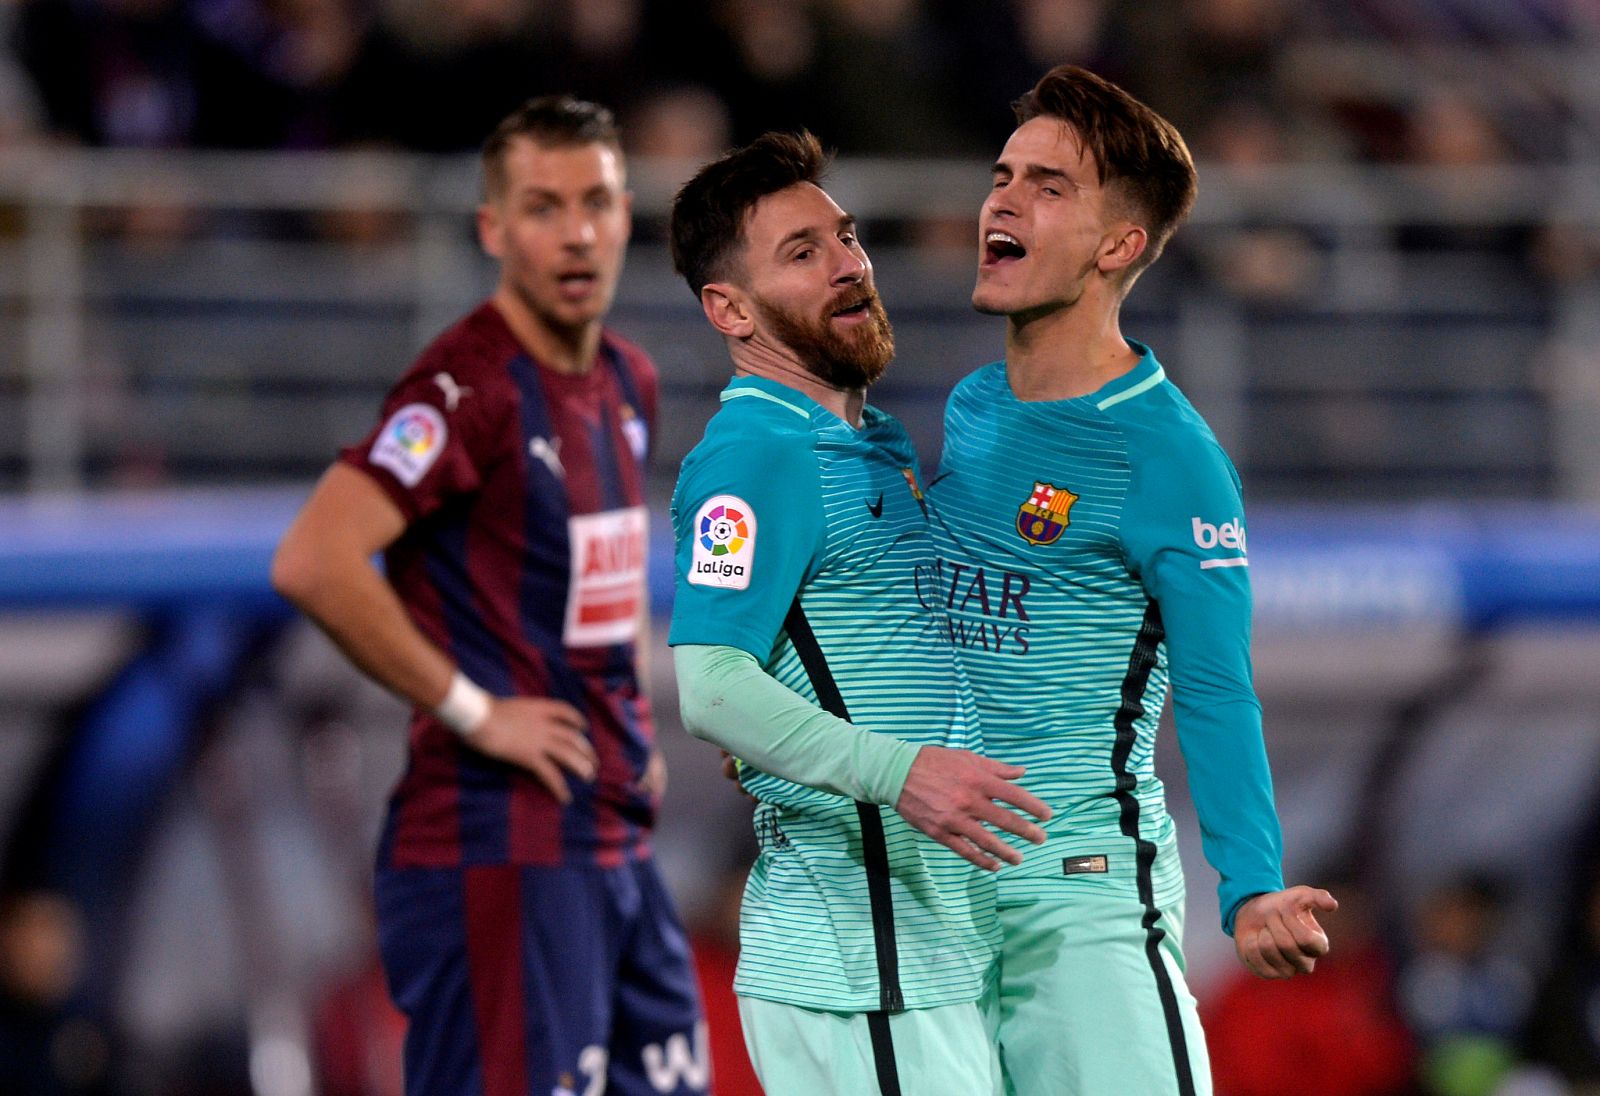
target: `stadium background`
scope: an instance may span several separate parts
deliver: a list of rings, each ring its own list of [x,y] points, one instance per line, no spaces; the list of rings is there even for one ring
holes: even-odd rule
[[[698,436],[728,367],[661,246],[665,203],[696,163],[764,128],[807,124],[842,154],[830,188],[862,221],[901,353],[873,400],[906,420],[928,466],[937,461],[943,394],[967,370],[1000,354],[1001,327],[968,311],[977,208],[1015,96],[1051,63],[1072,59],[1117,79],[1181,125],[1201,163],[1200,207],[1130,300],[1123,329],[1155,347],[1235,457],[1246,482],[1258,603],[1257,664],[1292,878],[1331,886],[1345,902],[1322,974],[1284,988],[1238,980],[1168,729],[1162,766],[1185,835],[1192,979],[1209,1017],[1220,1094],[1579,1093],[1598,1081],[1594,855],[1600,824],[1600,185],[1600,9],[1586,0],[427,0],[0,0],[0,868],[0,1040],[43,1047],[62,1093],[375,1096],[396,1091],[395,1028],[372,968],[366,885],[381,802],[403,758],[402,713],[269,593],[264,572],[274,539],[334,451],[368,429],[383,390],[424,341],[487,291],[494,273],[471,239],[476,142],[527,94],[570,89],[616,106],[625,127],[639,220],[613,323],[656,355],[664,385],[652,486],[657,512],[653,592],[660,620],[671,608],[663,512],[678,460]],[[658,630],[655,699],[672,773],[658,849],[714,983],[730,964],[730,902],[750,852],[746,804],[719,780],[714,752],[682,734]]]

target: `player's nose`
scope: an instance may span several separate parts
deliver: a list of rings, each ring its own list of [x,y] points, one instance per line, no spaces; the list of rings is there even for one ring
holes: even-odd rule
[[[563,243],[568,247],[583,249],[593,245],[597,236],[596,227],[592,218],[580,213],[576,213],[566,217],[563,222]]]
[[[832,285],[858,284],[864,280],[871,265],[863,254],[840,244],[833,274]]]
[[[981,211],[985,219],[1016,217],[1020,211],[1014,187],[996,184],[983,203]]]

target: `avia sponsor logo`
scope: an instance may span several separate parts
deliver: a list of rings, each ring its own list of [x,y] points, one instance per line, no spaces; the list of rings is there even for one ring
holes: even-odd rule
[[[642,527],[636,522],[624,523],[586,541],[578,558],[582,560],[580,572],[583,577],[590,577],[605,573],[614,573],[644,567],[648,541],[648,526]]]
[[[569,519],[570,569],[563,638],[568,647],[591,647],[625,643],[634,641],[645,595],[648,545],[648,515],[643,505],[592,514],[574,515]]]
[[[1209,523],[1196,516],[1191,519],[1193,539],[1196,547],[1207,551],[1219,548],[1237,551],[1239,555],[1203,560],[1199,563],[1202,569],[1248,566],[1245,527],[1240,519],[1231,519],[1219,525]]]
[[[915,569],[916,596],[924,608],[944,615],[951,644],[963,649],[1027,655],[1029,648],[1029,615],[1025,601],[1032,582],[1026,574],[940,559]]]

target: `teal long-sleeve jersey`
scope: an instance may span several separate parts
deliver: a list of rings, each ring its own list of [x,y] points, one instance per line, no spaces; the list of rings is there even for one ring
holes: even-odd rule
[[[947,402],[944,460],[928,492],[941,560],[918,578],[924,603],[944,610],[977,700],[988,755],[1028,768],[1022,783],[1055,809],[1044,848],[1025,848],[1025,864],[1006,873],[1001,894],[1046,895],[1065,873],[1109,887],[1134,887],[1158,903],[1183,893],[1173,827],[1153,765],[1158,720],[1171,684],[1177,732],[1208,860],[1220,876],[1219,900],[1226,932],[1239,903],[1253,894],[1282,889],[1281,840],[1251,669],[1247,539],[1239,477],[1212,432],[1145,346],[1129,341],[1141,357],[1134,369],[1089,395],[1061,401],[1020,402],[1011,390],[1003,361],[981,368],[958,385]]]
[[[754,658],[774,681],[821,711],[830,693],[863,736],[891,740],[847,746],[848,761],[875,757],[871,769],[898,772],[898,785],[922,745],[981,749],[972,695],[946,635],[942,614],[918,603],[914,573],[935,558],[914,452],[901,424],[869,404],[857,429],[808,397],[773,380],[745,376],[730,382],[702,440],[684,461],[672,504],[677,547],[677,585],[669,642],[675,646],[736,648]],[[992,980],[999,939],[993,879],[914,829],[890,807],[863,803],[756,768],[741,761],[740,783],[759,802],[754,819],[762,850],[747,884],[740,920],[741,953],[734,987],[740,995],[820,1010],[865,1011],[934,1007],[978,1000]],[[746,733],[777,740],[795,730],[792,720],[776,719]]]

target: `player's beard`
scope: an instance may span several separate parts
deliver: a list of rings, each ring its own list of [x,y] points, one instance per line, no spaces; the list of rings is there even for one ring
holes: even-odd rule
[[[870,288],[858,287],[837,296],[814,318],[806,317],[758,297],[756,301],[772,334],[785,346],[794,352],[804,366],[826,385],[843,390],[867,388],[882,376],[894,353],[892,326],[877,294]],[[835,330],[831,321],[838,312],[862,303],[866,305],[869,321],[843,332]]]

